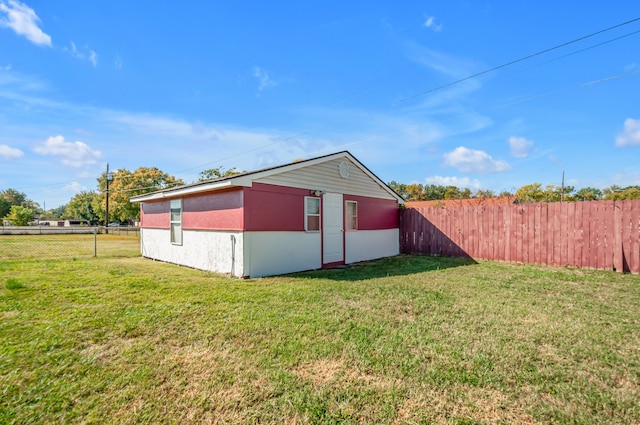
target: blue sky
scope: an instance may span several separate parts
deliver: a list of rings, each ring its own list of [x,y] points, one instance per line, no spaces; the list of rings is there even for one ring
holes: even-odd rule
[[[348,149],[384,181],[450,184],[473,189],[512,190],[529,183],[560,184],[563,170],[567,183],[578,187],[640,184],[640,19],[458,83],[442,86],[640,17],[638,0],[565,2],[549,1],[456,1],[350,2],[326,0],[321,2],[91,1],[0,0],[0,189],[16,188],[48,209],[66,203],[77,191],[97,189],[96,179],[109,162],[111,169],[155,166],[190,183],[201,170],[220,166],[251,170]]]

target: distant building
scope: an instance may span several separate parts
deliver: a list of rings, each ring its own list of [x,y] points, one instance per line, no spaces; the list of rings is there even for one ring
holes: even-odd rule
[[[89,220],[77,219],[63,219],[65,220],[59,219],[61,220],[39,220],[37,224],[41,226],[60,227],[85,226],[89,226],[90,224]]]

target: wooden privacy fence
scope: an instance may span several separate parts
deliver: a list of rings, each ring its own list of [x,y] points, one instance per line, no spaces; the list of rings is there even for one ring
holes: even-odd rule
[[[409,207],[400,211],[400,239],[402,252],[449,256],[463,256],[478,259],[599,269],[640,274],[640,200],[625,201],[602,201],[498,205]]]

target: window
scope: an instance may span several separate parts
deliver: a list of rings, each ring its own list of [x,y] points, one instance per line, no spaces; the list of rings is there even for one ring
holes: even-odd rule
[[[354,231],[358,230],[357,204],[357,202],[353,201],[346,201],[345,206],[345,226],[347,231]]]
[[[309,232],[315,232],[320,231],[320,198],[312,197],[305,197],[305,230]]]
[[[171,244],[182,245],[182,200],[170,200],[170,224]]]

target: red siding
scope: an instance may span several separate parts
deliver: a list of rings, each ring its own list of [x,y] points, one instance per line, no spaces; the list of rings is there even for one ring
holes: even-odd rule
[[[257,183],[250,188],[225,190],[183,198],[183,229],[198,230],[295,231],[304,231],[304,198],[310,195],[309,190]],[[358,201],[358,230],[398,229],[398,206],[397,201],[351,195],[344,195],[344,201]],[[169,200],[143,203],[141,209],[141,228],[169,228]]]
[[[230,190],[218,191],[208,194],[187,197],[183,199],[183,229],[188,230],[242,230],[244,224],[242,207],[243,203],[243,193],[242,189],[232,189]]]
[[[140,216],[141,220],[140,225],[143,228],[161,228],[165,229],[170,227],[170,220],[169,218],[170,202],[163,200],[162,201],[152,202],[145,202],[141,204]]]
[[[252,187],[244,189],[245,221],[245,230],[250,231],[304,231],[304,197],[309,195],[309,190],[258,183],[254,183]]]
[[[352,195],[344,195],[344,201],[356,201],[358,204],[357,208],[358,220],[358,230],[371,230],[394,229],[399,227],[398,203],[394,200],[390,200]]]

